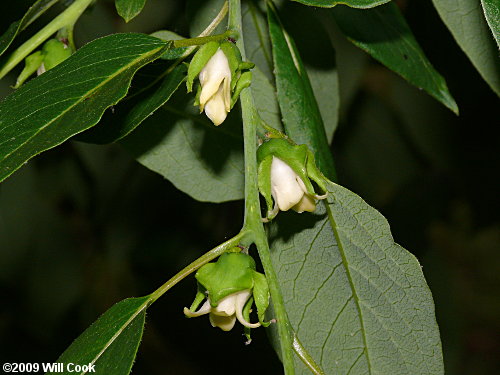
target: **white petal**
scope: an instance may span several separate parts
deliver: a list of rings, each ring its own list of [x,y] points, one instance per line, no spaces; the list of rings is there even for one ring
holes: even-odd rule
[[[210,322],[213,327],[218,327],[224,331],[230,331],[234,326],[236,321],[236,317],[234,315],[232,316],[221,316],[210,313],[209,318]]]
[[[243,291],[238,293],[236,297],[236,316],[239,322],[246,327],[251,328],[256,328],[260,326],[260,322],[254,323],[250,323],[246,321],[242,314],[243,309],[251,294],[249,290],[245,290]]]
[[[316,203],[314,199],[310,196],[308,194],[304,194],[302,198],[292,209],[300,213],[301,213],[305,211],[312,212],[314,212],[316,208]]]
[[[37,76],[41,75],[41,74],[45,73],[46,69],[45,68],[44,63],[42,63],[37,70]]]
[[[186,307],[185,306],[183,311],[186,316],[191,317],[196,317],[209,313],[211,310],[211,308],[209,300],[207,299],[200,309],[198,311],[194,312],[193,312]]]
[[[235,298],[236,293],[227,296],[220,300],[217,307],[213,308],[212,309],[212,313],[221,316],[231,316],[235,314],[236,306],[236,296]]]
[[[280,210],[283,211],[287,211],[298,203],[299,203],[305,193],[296,179],[300,179],[290,166],[280,159],[276,157],[273,157],[271,168],[271,189],[272,195]]]
[[[230,85],[231,79],[231,73],[228,61],[223,51],[219,48],[207,63],[200,73],[199,78],[202,88],[200,96],[200,105],[203,106],[209,101],[211,97],[217,93],[224,80]]]
[[[225,105],[222,85],[217,92],[206,104],[204,108],[205,113],[210,120],[217,126],[221,124],[225,120],[227,116],[226,106]],[[201,109],[201,102],[200,107]]]

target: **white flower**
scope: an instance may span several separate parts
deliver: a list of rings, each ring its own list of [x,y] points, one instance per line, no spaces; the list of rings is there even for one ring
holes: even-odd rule
[[[313,197],[309,195],[303,181],[289,165],[277,157],[273,156],[271,167],[271,193],[275,202],[275,210],[287,211],[291,208],[300,213],[305,211],[312,212],[314,211],[316,207],[315,198],[320,198],[315,196]]]
[[[248,323],[243,316],[243,309],[251,294],[251,290],[247,289],[229,295],[221,299],[216,307],[211,306],[209,297],[198,311],[194,312],[185,307],[184,310],[184,314],[189,317],[197,317],[209,313],[209,318],[210,322],[213,327],[218,327],[224,331],[230,331],[234,326],[237,318],[243,326],[250,328],[256,328],[260,326],[260,323]]]
[[[219,48],[216,52],[210,59],[201,71],[199,75],[200,84],[202,88],[199,100],[201,113],[204,109],[206,114],[215,125],[220,125],[225,119],[230,110],[231,100],[231,72],[228,60],[223,51]]]

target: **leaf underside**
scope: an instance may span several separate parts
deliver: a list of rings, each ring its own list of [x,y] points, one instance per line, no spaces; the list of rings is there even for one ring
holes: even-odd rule
[[[303,345],[327,374],[394,374],[423,375],[444,373],[439,332],[435,318],[433,301],[419,264],[414,256],[394,242],[387,222],[384,217],[355,194],[337,184],[330,184],[328,203],[319,205],[316,215],[280,214],[270,230],[273,262],[277,270],[286,306],[292,325]],[[308,370],[297,360],[298,373],[307,374]]]
[[[243,199],[243,189],[244,173],[241,130],[241,124],[238,111],[235,107],[221,126],[216,127],[202,114],[192,104],[193,97],[181,88],[174,96],[170,102],[157,111],[132,133],[120,142],[143,165],[161,175],[170,181],[180,190],[200,201],[221,202],[239,199]]]
[[[492,34],[484,17],[483,10],[480,1],[476,0],[433,0],[433,3],[443,21],[453,36],[455,40],[471,61],[483,78],[497,95],[500,95],[500,60],[498,47],[493,38]]]

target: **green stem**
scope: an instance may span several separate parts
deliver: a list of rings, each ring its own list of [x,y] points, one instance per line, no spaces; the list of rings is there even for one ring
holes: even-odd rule
[[[292,341],[290,330],[290,325],[279,286],[277,276],[272,263],[269,246],[262,222],[257,181],[257,160],[256,156],[257,146],[257,127],[260,120],[255,108],[250,88],[246,88],[241,93],[240,98],[242,110],[244,141],[245,173],[245,209],[244,230],[251,230],[251,237],[246,240],[253,240],[257,248],[268,282],[273,305],[275,310],[281,349],[281,357],[286,375],[294,375],[294,365]],[[245,55],[243,35],[241,28],[241,7],[240,0],[229,0],[229,9],[228,29],[236,31],[240,37],[236,42],[244,60]]]
[[[3,77],[19,63],[46,40],[60,29],[67,26],[75,23],[76,21],[85,10],[94,0],[76,0],[73,4],[55,18],[48,24],[17,49],[9,58],[5,63],[0,71],[0,79]]]
[[[205,44],[211,41],[218,41],[226,39],[230,37],[236,36],[235,31],[229,30],[224,33],[211,36],[207,36],[191,38],[182,39],[173,41],[173,48],[187,47],[201,45]]]
[[[150,295],[149,304],[153,303],[176,284],[205,264],[219,256],[230,249],[236,246],[248,235],[248,231],[242,230],[239,234],[209,251],[197,259],[180,271],[177,274],[167,281]]]

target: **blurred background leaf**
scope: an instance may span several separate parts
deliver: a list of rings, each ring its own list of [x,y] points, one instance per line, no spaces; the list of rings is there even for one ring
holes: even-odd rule
[[[500,96],[500,57],[498,53],[498,47],[493,39],[492,34],[484,17],[483,10],[480,2],[475,0],[433,0],[433,3],[437,10],[442,20],[446,25],[453,36],[456,42],[468,57],[484,79],[495,93]]]

